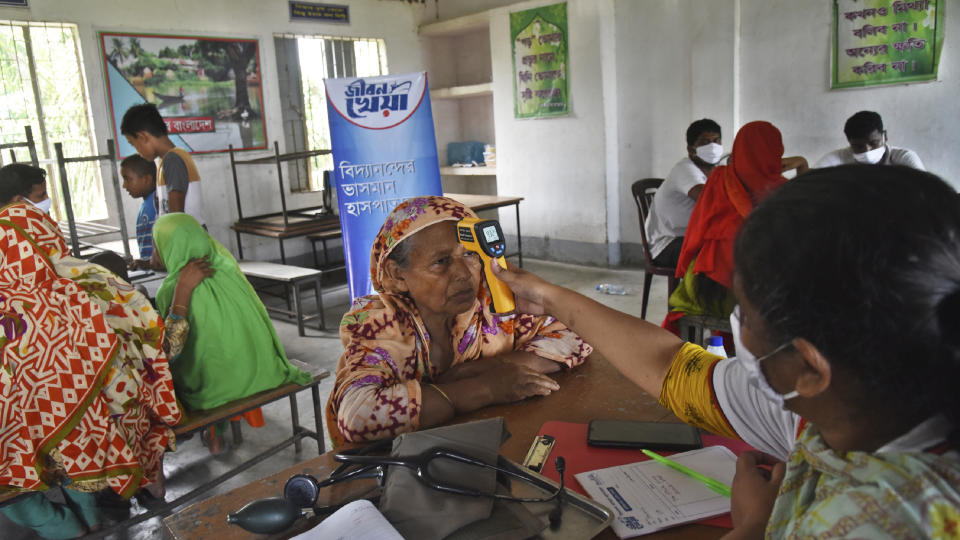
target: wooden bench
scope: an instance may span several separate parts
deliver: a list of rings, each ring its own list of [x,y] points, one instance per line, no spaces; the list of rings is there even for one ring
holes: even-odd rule
[[[246,412],[286,397],[290,399],[292,436],[242,463],[225,473],[198,486],[174,500],[164,502],[145,512],[101,530],[93,535],[98,538],[129,527],[153,517],[169,515],[172,510],[256,465],[292,444],[298,453],[301,449],[301,440],[308,437],[317,440],[318,454],[322,455],[325,451],[323,420],[323,410],[318,385],[331,374],[328,370],[308,365],[300,361],[291,359],[293,365],[312,375],[311,381],[304,385],[291,383],[228,403],[216,408],[202,411],[184,411],[180,422],[173,429],[178,438],[208,428]],[[300,425],[296,394],[307,389],[311,390],[315,421],[315,430],[310,430]],[[0,504],[10,501],[24,493],[0,494]],[[239,432],[239,424],[231,422],[235,439]]]
[[[318,445],[318,454],[324,453],[324,433],[322,425],[323,412],[318,387],[321,381],[331,375],[328,370],[314,367],[295,359],[289,359],[292,365],[312,375],[311,382],[303,386],[291,383],[231,402],[215,408],[201,411],[183,411],[181,420],[173,429],[178,439],[231,419],[267,404],[289,396],[291,411],[291,420],[293,432],[292,438],[285,441],[285,445],[294,444],[296,452],[301,451],[301,438],[308,437],[315,439]],[[315,417],[315,432],[300,426],[296,394],[309,388],[311,390]],[[231,421],[234,441],[237,445],[242,442],[239,426],[240,421]]]
[[[271,284],[278,284],[284,286],[284,296],[287,300],[287,309],[269,306],[265,306],[268,311],[275,312],[294,317],[297,323],[299,336],[305,336],[305,323],[314,319],[319,319],[318,329],[324,330],[325,326],[323,314],[322,294],[321,285],[323,270],[313,269],[268,262],[242,260],[237,262],[244,275],[248,278],[263,280]],[[304,315],[301,300],[302,287],[309,284],[313,285],[317,306],[317,313],[309,315]],[[291,298],[293,303],[293,310],[289,309]]]
[[[127,528],[135,524],[159,515],[167,515],[175,508],[247,470],[292,444],[298,454],[302,448],[301,439],[310,437],[317,442],[318,454],[322,455],[325,451],[323,420],[323,408],[318,385],[331,374],[328,370],[310,365],[295,359],[289,359],[292,365],[311,374],[311,381],[304,385],[291,383],[236,400],[213,409],[198,411],[184,411],[181,420],[173,429],[178,438],[207,429],[221,422],[229,420],[243,413],[284,398],[289,398],[291,415],[292,433],[290,437],[267,449],[223,474],[200,485],[172,501],[166,502],[146,512],[132,517],[98,533],[98,536],[110,531]],[[300,425],[296,394],[307,389],[311,391],[314,416],[314,429],[310,430]],[[231,422],[235,441],[239,443],[239,422]]]
[[[224,422],[244,413],[286,397],[290,398],[290,419],[293,429],[291,437],[268,449],[224,474],[196,488],[170,503],[165,504],[164,508],[173,508],[194,495],[206,491],[244,471],[292,444],[296,452],[300,452],[302,445],[301,440],[308,437],[317,441],[317,453],[322,454],[326,451],[324,442],[323,417],[323,408],[318,387],[323,380],[330,376],[330,371],[291,358],[290,363],[311,375],[310,382],[302,386],[295,383],[287,384],[230,402],[215,408],[202,411],[183,411],[180,422],[172,428],[178,439]],[[297,394],[309,388],[313,402],[314,429],[310,430],[300,425],[300,412],[297,406]],[[239,421],[231,421],[235,444],[241,443]],[[2,493],[0,497],[0,505],[17,497],[25,493]],[[127,520],[123,525],[128,526],[133,524]]]
[[[342,258],[338,261],[332,264],[329,257],[328,242],[333,240],[342,239],[342,230],[338,227],[336,228],[306,235],[311,244],[314,264],[316,268],[326,271],[340,270],[345,268],[345,262]],[[318,257],[317,242],[321,243],[323,252],[323,264],[321,265]]]

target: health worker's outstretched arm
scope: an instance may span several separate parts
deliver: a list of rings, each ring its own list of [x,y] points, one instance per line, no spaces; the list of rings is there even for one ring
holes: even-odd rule
[[[493,261],[491,265],[496,276],[507,284],[516,296],[517,308],[525,313],[553,315],[590,344],[622,373],[648,393],[659,398],[662,385],[671,363],[683,343],[681,339],[658,326],[608,307],[573,291],[547,282],[535,275],[511,266],[505,270]]]

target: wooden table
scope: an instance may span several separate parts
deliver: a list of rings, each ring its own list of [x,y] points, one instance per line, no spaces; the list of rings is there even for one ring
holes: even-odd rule
[[[444,193],[444,196],[458,201],[467,206],[476,212],[514,205],[515,210],[517,233],[517,251],[513,253],[509,253],[504,256],[508,257],[516,255],[518,258],[518,266],[522,268],[522,246],[520,230],[519,203],[525,198],[521,197],[449,193]]]
[[[316,208],[310,208],[256,216],[241,219],[230,225],[237,237],[238,259],[243,258],[241,234],[245,234],[278,239],[282,263],[286,264],[284,240],[314,234],[340,229],[340,221],[336,215],[318,213]],[[522,255],[520,229],[519,204],[523,197],[500,196],[445,193],[444,196],[457,200],[475,211],[487,210],[514,205],[517,228],[517,251],[507,256],[518,255],[518,266],[522,266]]]
[[[286,264],[284,240],[304,236],[315,233],[339,228],[340,224],[339,219],[336,215],[320,213],[315,207],[310,209],[294,210],[245,218],[235,221],[231,228],[235,231],[238,249],[238,259],[243,259],[243,252],[241,234],[246,234],[277,239],[279,243],[281,262]]]
[[[677,421],[673,415],[623,376],[600,355],[594,353],[583,366],[554,375],[562,389],[549,396],[529,399],[519,403],[490,407],[457,418],[456,422],[503,416],[512,436],[501,448],[501,454],[515,462],[522,461],[534,437],[544,422],[554,420],[585,423],[594,418],[631,419],[647,421]],[[195,504],[164,520],[164,533],[167,538],[179,540],[213,538],[247,539],[286,538],[315,524],[309,520],[301,520],[299,529],[276,536],[255,535],[225,522],[225,515],[256,499],[280,495],[284,484],[291,475],[304,472],[318,477],[327,475],[336,465],[330,452],[244,486]],[[645,536],[651,539],[684,539],[719,538],[727,529],[694,524],[682,526]],[[326,499],[317,502],[325,504],[368,489],[371,484],[351,482],[333,487],[337,490],[325,494]],[[616,535],[608,528],[597,538],[616,539]]]

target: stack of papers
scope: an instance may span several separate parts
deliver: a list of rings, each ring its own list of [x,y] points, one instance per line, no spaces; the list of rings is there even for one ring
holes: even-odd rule
[[[620,538],[631,538],[678,525],[725,513],[730,511],[730,499],[715,492],[694,478],[650,459],[642,462],[575,474],[576,478],[592,498],[611,509],[615,515],[611,526]],[[695,471],[731,486],[736,469],[736,456],[726,447],[712,446],[696,450],[670,455],[670,459]]]

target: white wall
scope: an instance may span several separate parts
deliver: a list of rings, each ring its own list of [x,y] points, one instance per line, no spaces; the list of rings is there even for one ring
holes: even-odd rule
[[[949,14],[946,18],[946,39],[940,62],[939,81],[848,90],[829,90],[829,72],[832,10],[830,2],[799,2],[788,0],[732,0],[659,2],[651,0],[616,0],[618,85],[621,119],[619,146],[621,158],[621,240],[632,245],[633,260],[637,260],[640,238],[635,206],[629,199],[629,185],[637,178],[666,175],[673,163],[685,154],[683,131],[692,120],[710,116],[722,125],[725,149],[730,150],[737,128],[751,120],[769,120],[782,131],[787,155],[804,155],[812,165],[827,151],[846,145],[842,130],[845,118],[862,109],[880,112],[892,144],[916,150],[927,167],[960,188],[960,155],[955,150],[960,114],[958,64],[960,22]]]
[[[522,204],[522,231],[525,241],[524,252],[567,260],[581,260],[589,256],[592,263],[606,262],[605,141],[602,89],[600,17],[599,3],[592,0],[571,0],[567,2],[570,62],[569,72],[571,108],[569,116],[546,119],[515,119],[513,109],[512,55],[509,31],[509,11],[551,4],[551,1],[529,2],[492,11],[490,31],[493,71],[495,125],[497,144],[498,193],[526,197]],[[512,216],[500,213],[506,234],[515,234]],[[582,250],[585,244],[595,249]]]
[[[625,246],[623,260],[637,262],[641,256],[638,212],[630,194],[630,186],[636,180],[649,177],[664,177],[673,165],[686,154],[685,130],[694,119],[712,118],[721,125],[727,151],[731,147],[734,134],[734,72],[735,0],[716,0],[710,3],[687,0],[668,2],[617,0],[615,8],[619,116],[621,120],[617,144],[620,150],[620,240],[633,246]]]
[[[30,0],[28,9],[0,7],[0,19],[75,23],[78,27],[98,143],[105,152],[105,140],[112,137],[101,54],[96,32],[103,30],[251,38],[258,38],[263,86],[267,138],[271,152],[274,140],[281,140],[281,152],[285,151],[283,144],[276,62],[273,38],[274,33],[315,34],[381,38],[385,40],[390,72],[416,71],[422,66],[416,29],[421,9],[402,2],[387,2],[376,0],[353,0],[349,1],[351,21],[349,25],[289,21],[287,0],[204,0],[200,2],[165,0],[119,2],[114,0]],[[230,227],[237,217],[228,156],[224,154],[195,155],[204,186],[205,210],[211,233],[234,251],[236,242]],[[244,215],[280,211],[280,203],[275,170],[268,166],[250,166],[243,171],[241,190]],[[252,258],[279,259],[278,242],[244,235],[244,256]],[[320,194],[287,194],[288,208],[320,205]],[[309,252],[309,244],[303,238],[286,241],[287,256]],[[131,232],[139,203],[123,194]],[[264,152],[245,152],[244,158],[268,155]],[[114,200],[109,185],[105,185],[108,202]]]
[[[708,117],[721,123],[725,148],[729,151],[738,127],[751,120],[768,119],[782,130],[787,154],[805,155],[812,164],[828,151],[846,145],[841,129],[845,119],[860,109],[876,110],[883,116],[892,144],[917,150],[927,167],[960,188],[960,155],[954,149],[960,115],[958,72],[958,18],[948,16],[938,82],[847,90],[829,90],[832,3],[783,0],[568,0],[568,10],[572,106],[569,117],[545,120],[517,120],[513,118],[512,66],[509,35],[509,12],[549,4],[553,1],[513,2],[506,0],[442,0],[439,6],[429,3],[421,9],[423,22],[490,10],[495,122],[498,154],[498,193],[523,196],[523,233],[536,254],[590,263],[640,262],[638,215],[628,189],[638,178],[664,176],[685,153],[684,131],[692,120]],[[505,228],[512,231],[512,216],[503,215]],[[607,242],[620,243],[623,250],[607,249]]]
[[[510,5],[516,4],[521,0],[426,0],[420,9],[420,20],[421,24],[450,19]]]
[[[741,124],[756,119],[768,119],[783,131],[786,152],[803,154],[813,163],[828,151],[846,145],[842,129],[845,119],[859,110],[874,110],[881,114],[891,144],[915,150],[929,170],[940,175],[960,189],[960,161],[956,141],[960,133],[957,122],[960,117],[960,72],[960,19],[955,9],[946,12],[945,41],[939,66],[939,82],[829,91],[829,68],[831,11],[830,2],[814,5],[786,0],[742,0],[741,87]],[[798,30],[785,33],[777,21],[789,21],[789,27]],[[945,8],[960,7],[954,2],[939,2]]]

